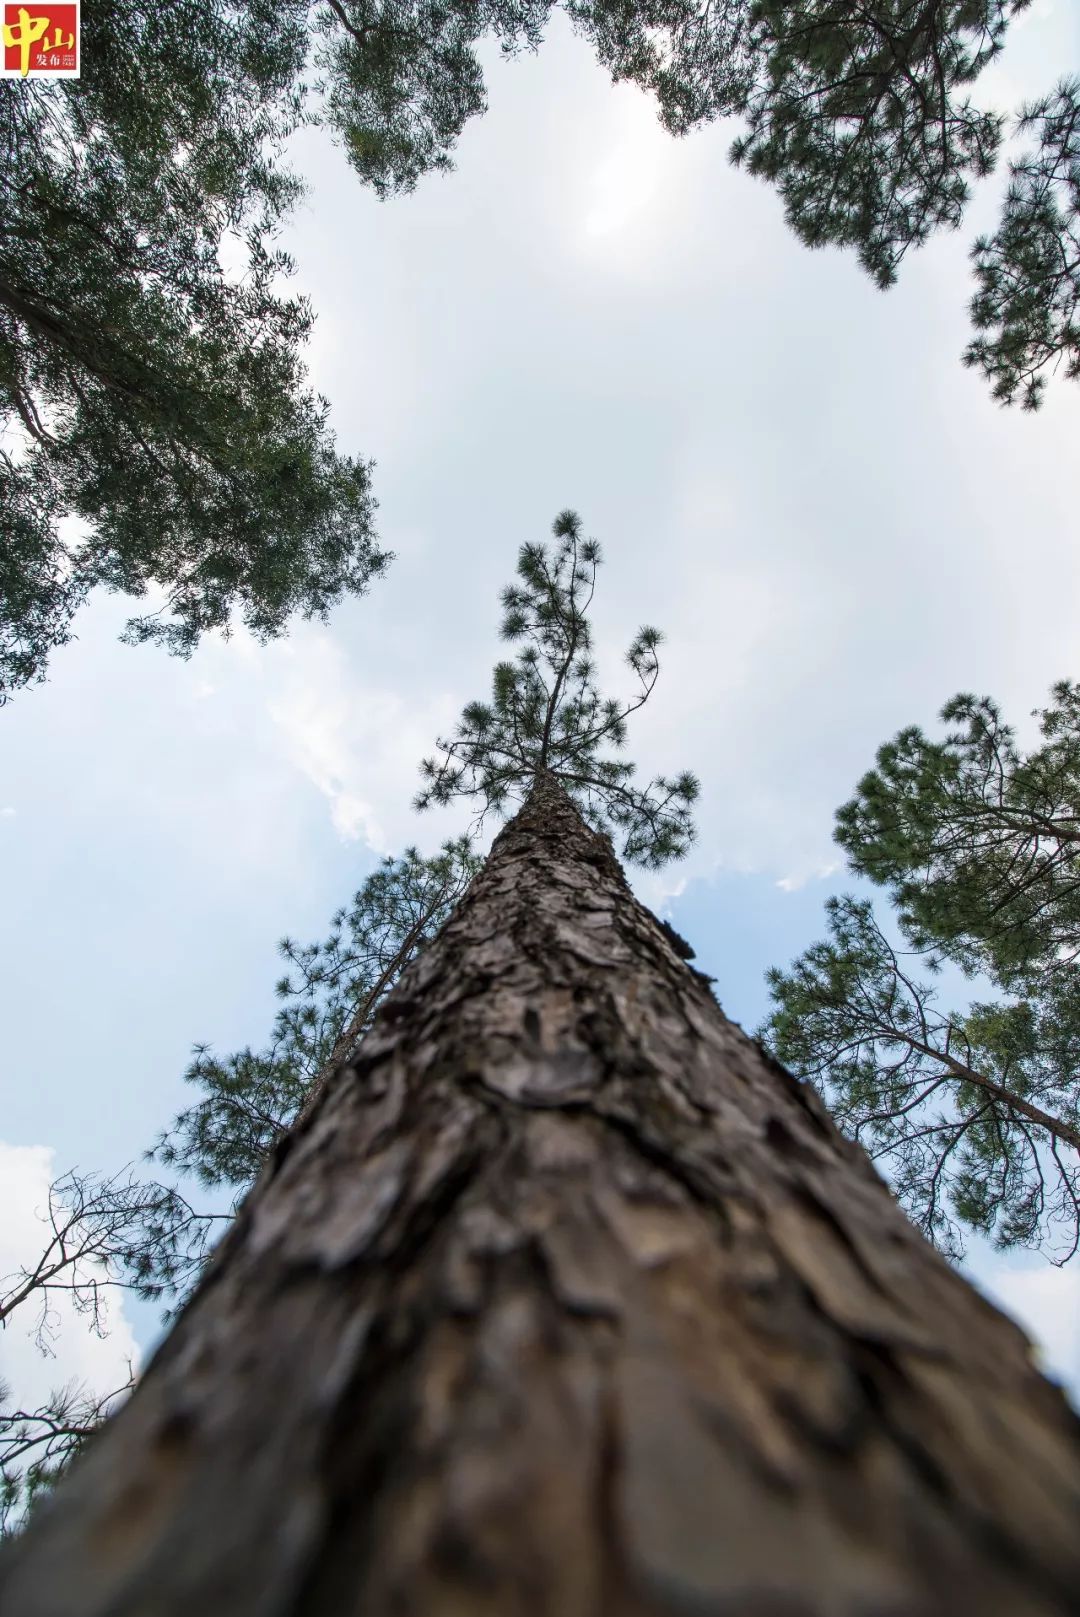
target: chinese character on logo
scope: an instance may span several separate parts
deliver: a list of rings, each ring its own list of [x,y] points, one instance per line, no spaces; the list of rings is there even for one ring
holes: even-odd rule
[[[18,77],[46,73],[80,77],[79,42],[79,3],[54,4],[47,0],[18,0],[14,3],[3,2],[3,58],[0,77]]]

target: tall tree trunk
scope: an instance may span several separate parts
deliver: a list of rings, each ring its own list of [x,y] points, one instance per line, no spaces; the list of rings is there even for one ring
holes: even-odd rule
[[[439,937],[405,973],[357,1051],[264,1171],[208,1275],[134,1393],[9,1555],[1,1591],[9,1617],[651,1617],[1028,1617],[1080,1612],[1080,1423],[1031,1364],[1024,1336],[957,1276],[904,1219],[860,1150],[840,1137],[816,1097],[735,1029],[627,886],[607,840],[588,831],[557,785],[542,780]]]

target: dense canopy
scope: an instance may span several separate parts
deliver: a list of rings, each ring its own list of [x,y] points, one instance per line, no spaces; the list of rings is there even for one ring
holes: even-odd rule
[[[237,615],[259,639],[279,634],[293,613],[322,616],[345,592],[360,593],[386,563],[373,538],[369,466],[338,454],[328,426],[328,405],[307,388],[301,352],[313,319],[305,301],[282,297],[278,284],[291,265],[272,243],[276,226],[299,192],[275,155],[301,114],[298,81],[306,55],[306,7],[293,0],[200,4],[187,0],[147,13],[132,0],[86,8],[81,79],[4,81],[0,89],[0,416],[10,428],[0,452],[0,696],[42,676],[51,650],[70,637],[73,614],[94,586],[153,599],[153,609],[131,620],[126,636],[187,654],[209,628],[228,629]]]

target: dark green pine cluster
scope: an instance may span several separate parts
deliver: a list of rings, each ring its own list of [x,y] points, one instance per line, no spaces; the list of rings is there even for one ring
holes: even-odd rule
[[[837,837],[855,872],[888,889],[908,936],[919,949],[945,948],[965,971],[984,971],[1009,987],[1023,984],[1033,972],[1057,975],[1073,968],[1080,953],[1080,885],[1076,866],[1080,847],[1080,685],[1062,681],[1053,688],[1051,705],[1038,714],[1043,743],[1024,756],[994,702],[961,693],[943,708],[940,719],[952,728],[937,742],[913,726],[879,749],[876,767],[860,781],[855,797],[837,813]]]
[[[795,7],[780,0],[762,0],[753,7],[755,38],[765,61],[745,104],[747,131],[732,146],[732,159],[777,184],[790,224],[810,247],[830,243],[855,247],[865,268],[883,288],[893,283],[902,254],[942,225],[957,227],[969,194],[967,177],[988,174],[1000,143],[1003,119],[974,107],[964,92],[1001,46],[1011,5],[1005,0],[979,4],[958,0],[931,8],[899,0],[857,8],[842,0]]]
[[[50,651],[70,637],[74,612],[95,586],[139,597],[155,586],[166,593],[164,606],[129,623],[127,639],[158,641],[186,655],[205,631],[241,620],[259,639],[279,634],[292,614],[322,615],[346,593],[360,593],[386,563],[373,540],[369,467],[337,454],[327,423],[327,403],[307,389],[301,353],[313,320],[304,300],[283,298],[275,288],[290,262],[272,246],[273,231],[300,191],[275,158],[301,114],[298,80],[307,52],[307,6],[302,0],[182,1],[149,12],[127,0],[104,0],[85,9],[82,78],[70,81],[3,81],[0,103],[0,412],[12,428],[0,456],[0,696],[42,676]]]
[[[1080,377],[1080,79],[1065,79],[1054,93],[1026,107],[1017,123],[1020,132],[1036,135],[1035,147],[1010,165],[1010,181],[998,230],[976,242],[973,253],[978,289],[971,307],[977,334],[965,354],[965,362],[982,370],[992,383],[994,396],[1008,404],[1019,396],[1025,409],[1038,408],[1049,375],[1063,363],[1066,379]]]
[[[316,57],[327,92],[321,113],[335,130],[359,178],[383,197],[408,193],[425,173],[450,170],[452,150],[467,120],[488,110],[482,69],[473,47],[487,34],[496,34],[506,54],[538,46],[553,0],[516,0],[466,5],[456,0],[329,0],[313,14],[319,40]]]
[[[964,1225],[992,1237],[1001,1246],[1040,1246],[1062,1263],[1080,1246],[1080,858],[1080,686],[1062,682],[1039,717],[1042,743],[1024,755],[993,701],[960,694],[943,709],[942,720],[953,727],[941,741],[908,727],[879,750],[877,764],[837,816],[837,837],[855,872],[888,889],[906,948],[898,948],[875,919],[871,903],[850,896],[828,904],[829,937],[804,953],[789,969],[768,974],[774,1009],[761,1034],[781,1060],[821,1088],[841,1125],[880,1159],[910,1216],[949,1254],[962,1252]],[[947,961],[975,980],[978,997],[963,1013],[939,1009],[933,979]]]
[[[560,782],[591,827],[619,838],[623,859],[653,868],[685,854],[694,836],[691,811],[700,787],[689,771],[670,779],[659,775],[643,787],[634,783],[635,765],[618,756],[626,741],[628,718],[648,701],[658,679],[660,634],[655,628],[641,627],[625,657],[637,681],[637,691],[624,702],[600,697],[588,615],[602,553],[596,541],[583,538],[579,516],[567,510],[554,521],[555,546],[522,545],[517,568],[519,583],[503,590],[502,638],[520,646],[516,659],[495,665],[491,703],[471,702],[463,710],[457,735],[437,742],[439,756],[425,760],[421,767],[426,784],[415,801],[419,809],[465,797],[478,801],[478,823],[490,810],[501,816],[525,799],[537,775],[548,773]]]

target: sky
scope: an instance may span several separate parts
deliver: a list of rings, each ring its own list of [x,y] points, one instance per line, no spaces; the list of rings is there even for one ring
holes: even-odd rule
[[[397,560],[368,596],[264,649],[242,634],[208,640],[188,663],[116,642],[131,603],[103,596],[85,609],[49,678],[2,713],[0,975],[6,1006],[0,1116],[0,1273],[30,1258],[49,1179],[71,1167],[111,1172],[138,1158],[186,1101],[182,1074],[196,1039],[225,1051],[264,1040],[273,1012],[278,938],[316,939],[380,856],[414,843],[427,853],[465,826],[465,811],[412,812],[418,763],[468,700],[486,696],[497,650],[498,596],[523,541],[544,539],[558,510],[572,506],[605,550],[593,616],[603,689],[628,689],[622,655],[642,620],[665,631],[660,682],[629,743],[643,774],[691,768],[702,780],[698,842],[684,863],[633,884],[693,945],[728,1015],[753,1030],[767,1009],[764,975],[821,936],[823,899],[848,887],[831,822],[881,743],[907,722],[927,726],[958,689],[995,696],[1025,742],[1053,680],[1077,676],[1076,604],[1080,583],[1075,490],[1080,388],[1057,381],[1038,415],[1003,410],[958,359],[967,338],[971,237],[994,224],[1000,179],[979,189],[960,233],[939,236],[903,264],[898,285],[881,294],[847,252],[806,250],[786,228],[775,192],[728,165],[729,125],[672,141],[635,87],[615,87],[558,15],[539,54],[508,62],[485,50],[491,108],[461,138],[455,170],[386,205],[364,192],[325,133],[304,130],[292,152],[311,189],[284,238],[319,317],[308,358],[343,450],[374,458],[380,536]],[[1080,1271],[973,1246],[966,1272],[1026,1325],[1048,1369],[1080,1398]],[[158,1331],[154,1309],[124,1302],[103,1342],[69,1319],[46,1360],[15,1323],[0,1339],[0,1372],[24,1398],[79,1377],[108,1392]],[[1080,19],[1066,0],[1034,0],[979,90],[986,103],[1013,107],[1080,62]]]

